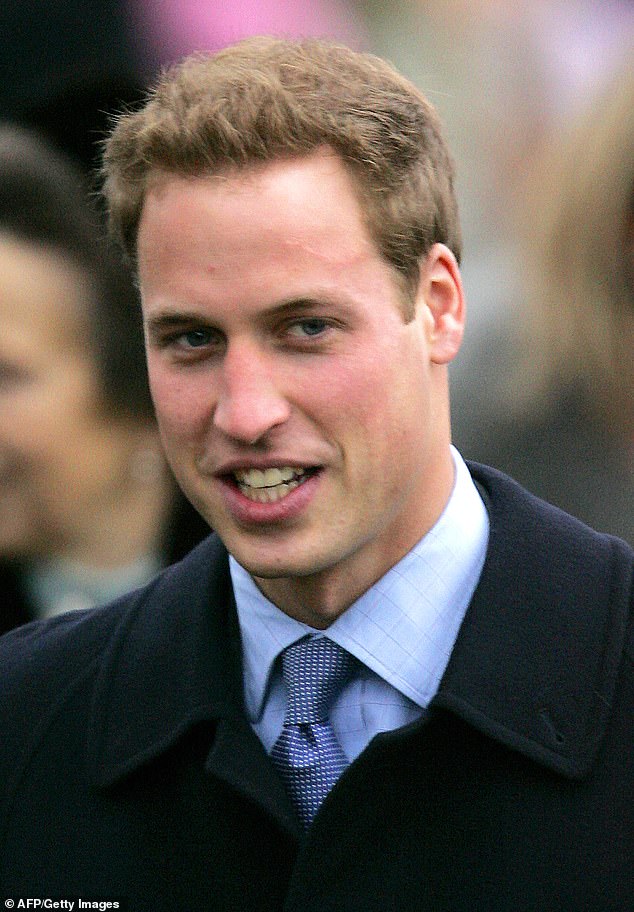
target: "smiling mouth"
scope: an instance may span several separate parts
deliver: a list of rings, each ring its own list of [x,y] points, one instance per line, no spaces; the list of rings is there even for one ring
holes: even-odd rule
[[[274,503],[284,498],[318,471],[317,467],[313,469],[287,466],[273,468],[236,470],[232,475],[241,493],[251,501],[261,503]]]

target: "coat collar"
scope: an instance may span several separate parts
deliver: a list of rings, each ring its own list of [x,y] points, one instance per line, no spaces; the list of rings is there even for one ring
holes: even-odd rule
[[[621,542],[596,533],[524,492],[518,485],[493,470],[473,465],[469,467],[487,502],[491,521],[489,547],[483,572],[438,693],[431,707],[452,711],[483,732],[567,776],[582,776],[589,768],[598,750],[613,694],[625,633],[633,552]],[[240,642],[226,552],[216,536],[209,537],[181,562],[163,573],[155,583],[125,601],[126,609],[105,648],[88,737],[90,767],[98,785],[108,786],[169,748],[195,723],[208,720],[217,722],[225,763],[234,744],[245,754],[224,777],[256,782],[265,767],[263,749],[247,723],[243,707]],[[281,798],[272,778],[269,783],[271,804]]]
[[[564,775],[579,779],[589,771],[601,744],[611,706],[628,627],[634,554],[624,542],[595,532],[563,512],[535,498],[500,472],[470,463],[470,471],[484,494],[491,520],[490,539],[485,566],[433,706],[452,710],[484,733]]]
[[[105,648],[87,737],[88,765],[95,786],[106,789],[169,749],[197,723],[214,722],[215,738],[206,765],[209,772],[240,790],[262,806],[292,835],[299,837],[299,825],[281,781],[246,718],[243,702],[239,629],[230,578],[227,553],[217,537],[211,535],[180,563],[168,569],[150,586],[128,599],[126,609]]]
[[[204,541],[181,562],[164,571],[152,584],[130,598],[113,634],[105,647],[101,671],[97,682],[88,742],[90,761],[99,785],[108,785],[168,748],[193,724],[207,720],[239,721],[242,717],[239,640],[226,553],[218,539],[213,536]]]

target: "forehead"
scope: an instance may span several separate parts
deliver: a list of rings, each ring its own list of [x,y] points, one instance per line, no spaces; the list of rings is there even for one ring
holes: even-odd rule
[[[303,157],[277,160],[210,176],[202,175],[189,178],[165,173],[155,174],[147,192],[139,228],[138,250],[141,278],[145,267],[155,267],[157,258],[201,253],[201,243],[206,252],[219,258],[242,258],[265,250],[268,257],[283,259],[304,254],[344,263],[351,257],[374,254],[376,250],[365,225],[364,215],[348,171],[336,154],[325,149]]]

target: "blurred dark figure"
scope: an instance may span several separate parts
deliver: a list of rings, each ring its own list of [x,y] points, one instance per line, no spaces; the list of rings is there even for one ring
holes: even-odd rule
[[[590,525],[634,542],[634,72],[629,55],[626,64],[573,129],[548,149],[531,176],[528,213],[529,299],[508,386],[512,416],[471,425],[472,440],[460,439],[461,448],[475,459],[494,462],[534,492],[582,518]]]
[[[6,125],[0,127],[0,628],[1,632],[33,618],[96,605],[149,580],[161,566],[182,556],[208,531],[205,525],[179,494],[164,461],[147,385],[140,316],[135,290],[127,270],[105,242],[98,214],[92,210],[80,174],[37,135]]]
[[[88,4],[83,0],[21,0],[0,5],[0,119],[39,130],[58,148],[87,170],[98,163],[100,144],[107,130],[110,114],[138,100],[151,73],[144,61],[144,37],[131,27],[128,0],[93,0]]]

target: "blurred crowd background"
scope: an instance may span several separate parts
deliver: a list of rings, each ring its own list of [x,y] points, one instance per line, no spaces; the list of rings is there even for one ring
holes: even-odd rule
[[[454,438],[466,457],[485,460],[512,474],[531,489],[602,529],[634,540],[634,408],[632,343],[634,336],[634,4],[629,0],[246,0],[9,0],[0,6],[0,122],[36,131],[94,190],[100,143],[113,113],[135,105],[160,69],[194,50],[215,49],[252,33],[329,37],[385,57],[412,79],[439,109],[457,161],[465,253],[462,265],[469,309],[468,331],[464,349],[453,368]],[[0,591],[7,561],[14,577],[37,564],[49,583],[51,561],[70,560],[59,551],[5,544],[0,530]],[[9,386],[2,372],[0,339],[0,526],[2,497],[8,504],[10,435],[1,424]],[[205,531],[192,521],[182,541],[188,545]],[[178,555],[173,549],[155,550],[152,566]],[[0,237],[13,229],[0,223]]]

